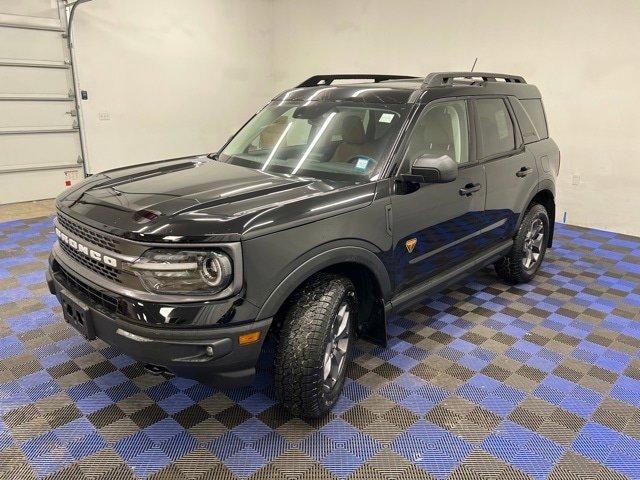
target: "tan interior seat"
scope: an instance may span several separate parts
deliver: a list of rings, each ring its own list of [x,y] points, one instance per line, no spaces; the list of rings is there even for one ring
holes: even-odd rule
[[[337,148],[330,161],[333,162],[346,162],[354,157],[361,155],[371,157],[375,155],[377,149],[374,145],[370,143],[366,137],[362,121],[360,117],[356,115],[347,115],[342,119],[341,129],[342,141]]]
[[[288,120],[286,117],[282,116],[276,119],[273,123],[264,127],[260,133],[259,140],[259,148],[269,150],[273,148],[276,144],[285,130]],[[285,138],[279,146],[286,146],[286,139]]]
[[[417,125],[408,150],[407,156],[412,160],[424,154],[448,155],[455,159],[452,123],[450,116],[446,111],[446,107],[435,107],[428,112],[419,125]]]

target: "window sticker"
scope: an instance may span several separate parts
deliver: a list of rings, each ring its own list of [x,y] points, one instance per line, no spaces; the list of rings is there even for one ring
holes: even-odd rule
[[[379,119],[379,123],[390,123],[392,122],[394,118],[394,114],[392,113],[382,113]]]
[[[369,160],[368,158],[359,158],[355,166],[355,169],[358,170],[362,171],[366,170],[367,166],[368,166]]]

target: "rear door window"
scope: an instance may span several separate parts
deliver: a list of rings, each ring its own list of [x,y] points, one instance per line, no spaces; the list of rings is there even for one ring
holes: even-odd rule
[[[477,141],[480,154],[480,158],[492,157],[500,154],[507,153],[515,149],[515,136],[513,123],[505,102],[502,98],[476,99],[476,108],[478,141]]]
[[[541,99],[524,99],[520,101],[534,125],[541,140],[548,138],[548,130],[543,106]]]

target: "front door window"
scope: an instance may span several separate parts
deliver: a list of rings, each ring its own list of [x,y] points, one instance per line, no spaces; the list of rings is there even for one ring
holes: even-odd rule
[[[454,101],[440,102],[427,106],[418,120],[411,134],[404,162],[407,165],[420,156],[425,154],[448,155],[460,165],[469,163],[469,148],[467,102],[463,99]]]

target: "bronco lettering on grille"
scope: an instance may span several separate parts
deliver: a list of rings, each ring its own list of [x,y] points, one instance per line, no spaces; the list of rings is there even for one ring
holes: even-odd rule
[[[68,236],[68,235],[56,228],[55,232],[59,239],[73,249],[96,261],[101,262],[113,268],[117,268],[117,260],[114,258],[97,251],[91,249],[77,240]]]

